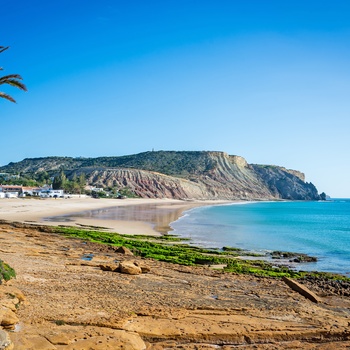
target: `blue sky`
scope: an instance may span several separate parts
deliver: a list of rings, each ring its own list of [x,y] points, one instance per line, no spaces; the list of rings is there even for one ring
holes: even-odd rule
[[[10,50],[0,54],[0,64],[4,69],[3,74],[20,73],[28,88],[27,94],[7,86],[0,89],[17,99],[17,105],[1,99],[0,106],[2,152],[0,158],[1,166],[30,157],[51,156],[114,156],[138,153],[150,150],[215,150],[243,156],[251,163],[280,165],[305,172],[306,179],[333,197],[350,197],[349,173],[350,125],[350,1],[211,0],[186,1],[180,0],[153,1],[87,0],[0,0],[2,12],[0,46],[10,46]]]

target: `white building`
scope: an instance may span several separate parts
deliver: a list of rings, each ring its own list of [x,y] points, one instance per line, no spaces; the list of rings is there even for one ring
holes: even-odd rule
[[[0,198],[12,198],[19,197],[34,196],[38,196],[44,198],[64,198],[64,190],[60,189],[56,190],[52,189],[49,185],[42,188],[38,187],[31,187],[12,185],[0,185]]]
[[[60,189],[59,190],[49,189],[44,189],[38,193],[39,196],[43,198],[63,198],[64,196],[64,190]]]
[[[19,196],[19,192],[6,192],[5,194],[5,198],[17,198]]]

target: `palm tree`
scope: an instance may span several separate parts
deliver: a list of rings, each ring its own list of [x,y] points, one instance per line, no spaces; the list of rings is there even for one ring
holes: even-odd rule
[[[4,76],[0,77],[0,85],[7,84],[18,88],[24,91],[28,91],[25,85],[21,82],[22,78],[20,75],[16,74],[11,74]],[[12,102],[16,102],[11,96],[3,92],[0,92],[0,98],[4,98]],[[8,49],[10,47],[6,47],[0,46],[0,53],[1,53]],[[2,66],[1,68],[0,66],[0,71],[3,70]]]

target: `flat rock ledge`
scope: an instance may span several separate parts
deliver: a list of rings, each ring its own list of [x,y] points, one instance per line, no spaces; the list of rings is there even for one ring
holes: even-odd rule
[[[110,349],[145,350],[179,349],[184,350],[211,350],[252,349],[343,350],[350,348],[350,297],[336,295],[323,295],[316,304],[291,288],[281,279],[236,275],[205,267],[192,267],[166,263],[118,252],[104,245],[66,237],[49,232],[41,232],[34,228],[0,225],[0,257],[16,270],[17,278],[0,287],[0,328],[1,350],[106,350]],[[310,280],[307,288],[318,297]],[[124,271],[138,271],[134,275]],[[88,262],[81,257],[92,257]]]
[[[34,329],[33,327],[28,327],[25,332],[21,337],[15,340],[16,346],[15,350],[57,350],[61,349],[68,350],[104,350],[109,349],[146,350],[146,344],[137,333],[120,330],[105,329],[101,327],[97,332],[95,327],[70,326],[65,325],[56,330],[43,330],[42,326],[38,326]],[[35,334],[36,331],[40,334]]]
[[[57,329],[50,329],[50,327],[40,325],[26,325],[25,329],[18,332],[13,332],[17,327],[22,328],[20,321],[16,314],[17,310],[22,307],[25,309],[26,303],[26,299],[23,293],[15,287],[3,283],[0,287],[0,350],[55,350],[59,349],[72,350],[93,350],[116,349],[145,350],[146,346],[140,335],[133,331],[104,328],[88,327],[66,325],[64,321],[60,320],[56,320]]]

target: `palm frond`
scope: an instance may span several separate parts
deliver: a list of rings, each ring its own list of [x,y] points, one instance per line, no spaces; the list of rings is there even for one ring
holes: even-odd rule
[[[7,84],[11,86],[17,87],[18,88],[24,91],[28,91],[27,90],[26,86],[22,83],[15,79],[8,79],[2,80],[0,77],[0,85]]]
[[[18,74],[11,74],[4,76],[0,77],[0,81],[4,81],[8,79],[12,79],[23,80],[23,78]]]
[[[9,47],[0,46],[0,53],[1,53],[9,48]]]
[[[11,97],[12,96],[6,94],[2,92],[0,92],[0,98],[3,98],[15,103],[17,102]]]
[[[22,90],[27,91],[27,89],[25,85],[21,82],[22,78],[19,74],[12,74],[0,77],[0,85],[6,84],[17,88]],[[8,100],[12,102],[16,102],[11,96],[3,92],[0,92],[0,98],[3,98]],[[1,53],[8,49],[10,47],[0,46],[0,53]],[[4,68],[0,67],[0,71],[4,70],[2,69]]]

